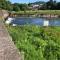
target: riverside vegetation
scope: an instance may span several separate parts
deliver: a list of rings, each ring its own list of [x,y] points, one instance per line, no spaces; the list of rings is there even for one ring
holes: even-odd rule
[[[31,11],[28,10],[26,11],[21,11],[15,12],[15,14],[20,15],[20,14],[23,15],[23,14],[26,15],[40,15],[38,14],[45,15],[51,15],[49,14],[53,15],[57,15],[60,16],[60,10],[34,10],[36,11],[29,10]]]
[[[13,17],[23,17],[21,16],[26,17],[36,17],[49,18],[60,18],[60,10],[34,10],[36,11],[30,10],[31,11],[27,10],[25,11],[19,11],[12,13],[12,11],[10,16]]]
[[[30,25],[31,26],[27,25],[28,26],[25,25],[23,26],[19,26],[15,27],[11,26],[7,26],[7,28],[10,34],[11,35],[16,46],[19,50],[19,51],[23,51],[24,53],[24,59],[27,60],[60,60],[60,27],[44,27],[38,26],[32,25],[34,26]]]

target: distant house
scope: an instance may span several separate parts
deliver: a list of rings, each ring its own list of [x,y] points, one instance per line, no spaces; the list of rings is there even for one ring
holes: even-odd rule
[[[37,5],[39,4],[33,4],[28,8],[31,10],[37,10],[41,8],[43,4]]]
[[[34,5],[31,7],[35,8],[40,6],[39,5]]]

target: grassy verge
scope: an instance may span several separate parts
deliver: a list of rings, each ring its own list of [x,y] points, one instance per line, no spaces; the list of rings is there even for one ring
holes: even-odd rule
[[[55,15],[53,14],[60,15],[60,10],[37,10],[35,11],[20,11],[15,13],[18,14],[50,14]]]
[[[16,26],[18,27],[7,26],[7,28],[10,34],[11,35],[16,46],[19,50],[19,51],[23,51],[24,52],[25,60],[60,60],[60,27],[47,27],[33,26]]]

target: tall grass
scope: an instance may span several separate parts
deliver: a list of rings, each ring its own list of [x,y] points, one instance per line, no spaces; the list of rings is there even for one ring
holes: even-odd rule
[[[10,34],[13,39],[14,42],[16,46],[19,50],[20,52],[23,51],[24,53],[24,59],[27,60],[60,60],[60,27],[45,27],[35,26],[31,26],[27,25],[29,26],[20,26],[14,27],[10,26],[8,27],[7,25],[7,28]]]

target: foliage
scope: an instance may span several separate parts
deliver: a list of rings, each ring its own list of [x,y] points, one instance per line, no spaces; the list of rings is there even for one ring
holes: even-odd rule
[[[19,10],[23,11],[30,10],[28,9],[34,10],[33,5],[35,5],[35,4],[40,6],[36,9],[39,10],[60,10],[60,2],[58,2],[51,0],[47,2],[40,1],[32,3],[27,3],[29,4],[23,3],[24,4],[18,3],[11,3],[10,1],[6,0],[0,0],[0,9],[4,9],[10,11],[21,11]]]
[[[9,10],[9,11],[13,10],[12,7],[11,2],[9,1],[4,0],[0,1],[0,8],[2,9]]]
[[[23,26],[16,26],[18,27],[7,26],[9,32],[12,37],[15,44],[19,50],[24,52],[25,60],[60,60],[60,27],[47,27],[33,26],[35,25],[31,26],[27,25],[28,26],[25,25]]]
[[[54,15],[59,15],[60,17],[60,10],[42,10],[30,11],[26,10],[25,12],[23,11],[14,12],[18,15],[21,14],[22,15],[23,14],[27,15],[25,14],[29,15],[33,15],[35,14],[40,15],[38,14],[45,15],[43,14],[47,15],[49,14]]]
[[[19,10],[25,11],[27,9],[28,5],[27,4],[23,4],[15,3],[13,5],[13,11],[21,11]]]
[[[16,2],[13,6],[13,11],[20,11],[20,8],[19,8],[17,3]]]

